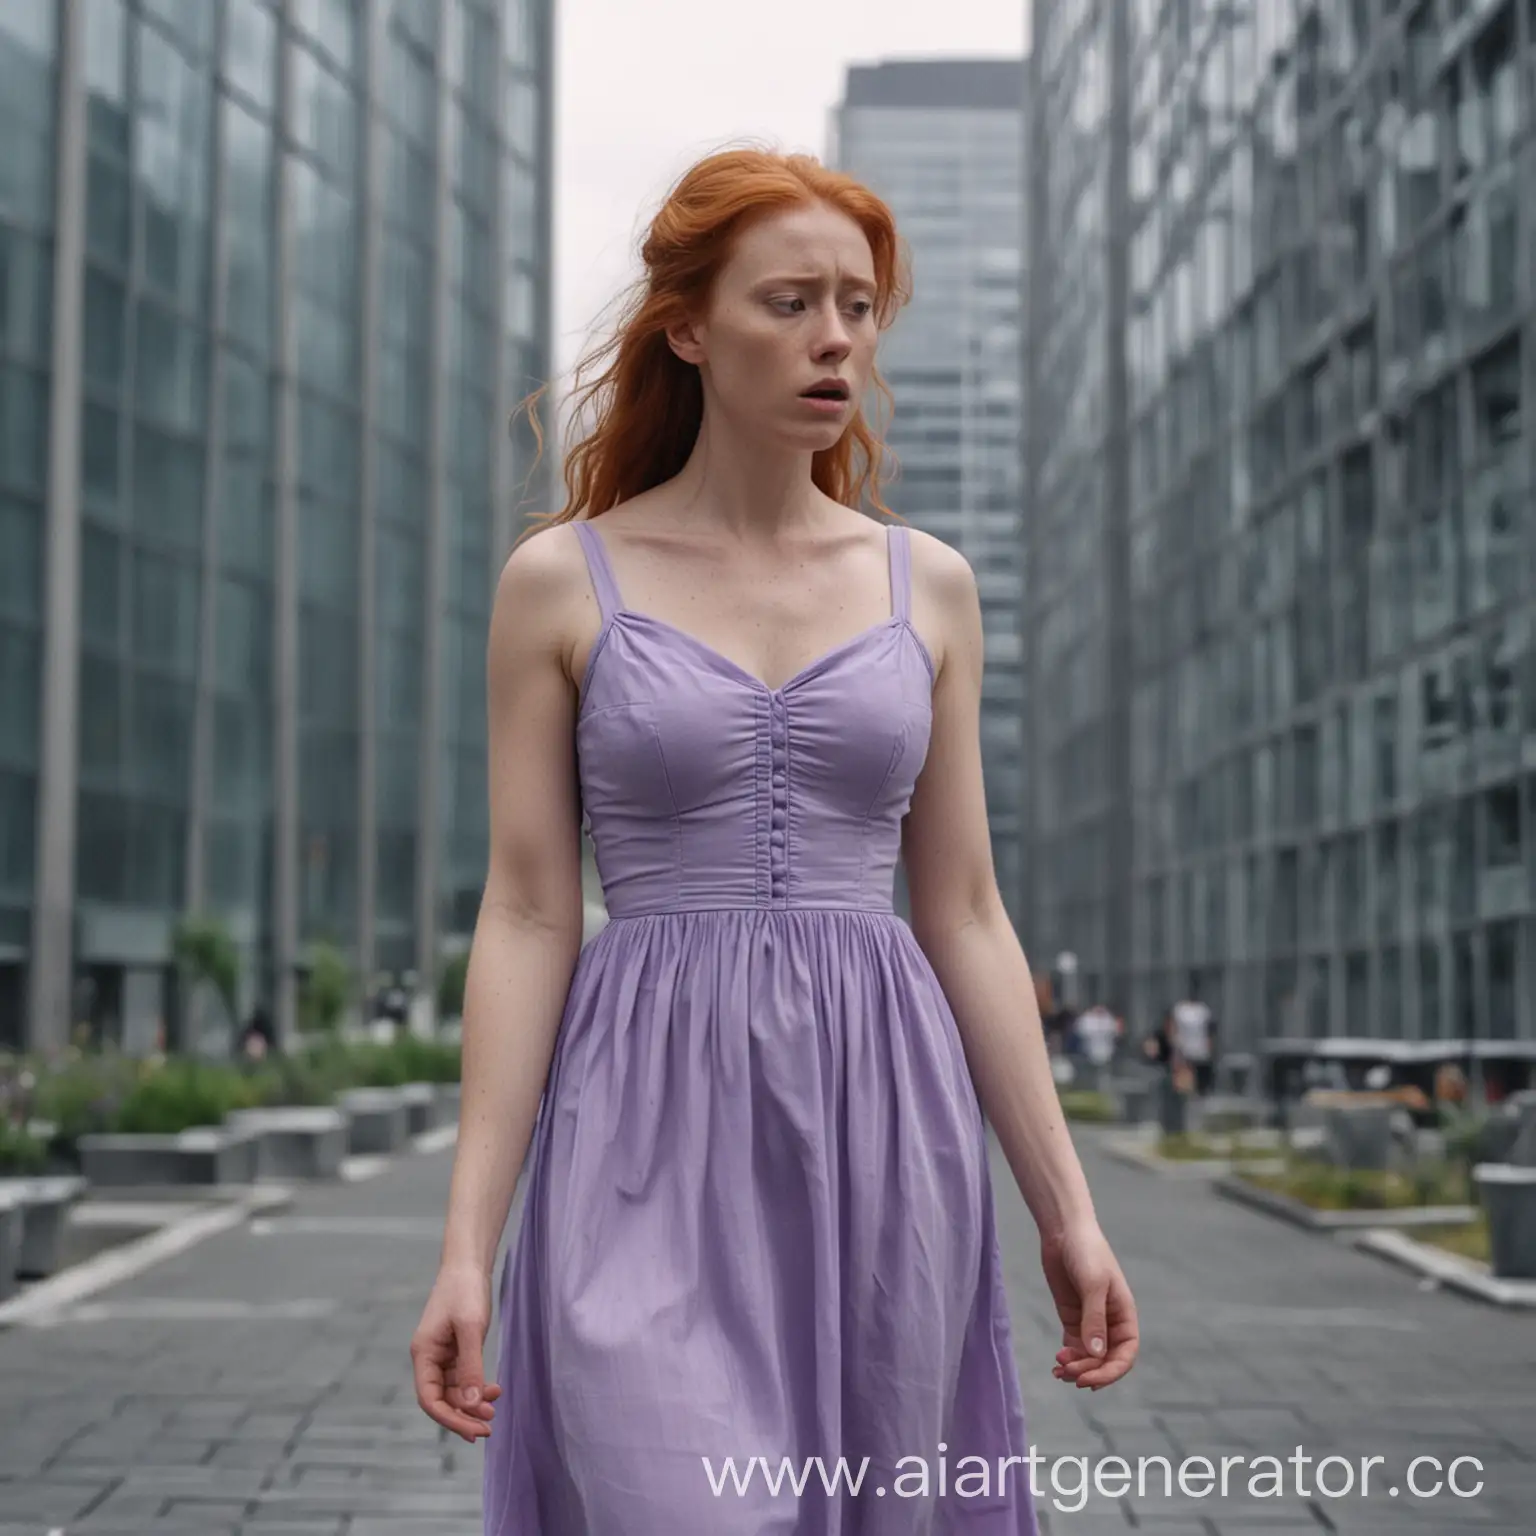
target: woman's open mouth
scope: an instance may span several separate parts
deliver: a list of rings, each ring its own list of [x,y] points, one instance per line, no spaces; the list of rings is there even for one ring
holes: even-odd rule
[[[819,412],[826,414],[839,414],[849,402],[849,393],[847,385],[840,382],[829,382],[814,386],[801,394],[800,398]]]

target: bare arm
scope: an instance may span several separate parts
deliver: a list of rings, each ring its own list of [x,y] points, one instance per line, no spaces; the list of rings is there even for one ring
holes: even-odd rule
[[[553,530],[526,539],[509,560],[500,579],[490,624],[488,658],[490,861],[465,983],[461,1118],[445,1228],[443,1264],[491,1272],[534,1124],[582,935],[579,813],[574,758],[574,693],[566,668],[560,611],[571,600],[570,562],[556,541],[570,536]]]
[[[1140,1341],[1134,1299],[1099,1226],[1081,1165],[1062,1112],[1045,1044],[1037,996],[1027,961],[997,889],[986,810],[979,733],[984,647],[980,605],[974,574],[963,556],[932,538],[914,541],[914,577],[921,543],[924,607],[935,610],[939,654],[930,755],[915,790],[903,834],[914,932],[951,1004],[980,1102],[1040,1231],[1043,1269],[1064,1330],[1052,1375],[1079,1388],[1097,1390],[1123,1377],[1136,1359]]]
[[[984,645],[979,598],[971,567],[956,551],[923,541],[928,590],[942,642],[929,757],[915,790],[903,841],[914,931],[955,1013],[980,1102],[1043,1237],[1057,1235],[1075,1223],[1094,1220],[1091,1197],[1058,1100],[1030,967],[997,889],[986,809],[979,736]]]

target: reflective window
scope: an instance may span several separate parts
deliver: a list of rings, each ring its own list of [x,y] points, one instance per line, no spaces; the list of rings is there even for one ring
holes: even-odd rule
[[[269,112],[274,104],[277,27],[274,15],[261,0],[226,0],[226,22],[224,71],[231,84],[250,97],[259,108]]]

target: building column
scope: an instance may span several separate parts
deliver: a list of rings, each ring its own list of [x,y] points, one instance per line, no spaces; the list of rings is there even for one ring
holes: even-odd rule
[[[506,278],[508,261],[506,174],[510,94],[510,69],[507,53],[506,5],[495,7],[493,33],[496,56],[497,101],[495,119],[498,126],[498,168],[492,217],[493,287],[492,291],[494,358],[491,461],[492,469],[492,529],[493,555],[488,578],[493,591],[498,587],[504,562],[510,554],[516,532],[512,490],[513,448],[511,417],[513,402],[507,372]]]
[[[297,581],[297,338],[292,292],[295,265],[293,208],[296,194],[293,173],[294,70],[291,30],[293,0],[281,0],[278,56],[274,230],[274,327],[275,331],[273,465],[275,525],[273,660],[274,754],[272,852],[272,977],[274,1026],[280,1046],[286,1047],[298,1029],[296,972],[299,925],[298,707],[299,613]]]
[[[1129,1007],[1134,883],[1132,721],[1134,651],[1130,575],[1130,532],[1129,411],[1126,351],[1131,223],[1129,195],[1130,47],[1129,7],[1114,4],[1108,8],[1109,94],[1108,186],[1105,325],[1107,441],[1106,445],[1104,555],[1108,630],[1106,741],[1109,800],[1101,884],[1105,915],[1102,983],[1112,1008],[1123,1016]]]
[[[369,4],[358,13],[363,33],[363,78],[360,96],[363,114],[363,143],[361,228],[359,457],[358,758],[356,965],[360,983],[366,997],[376,965],[377,861],[377,540],[379,476],[376,429],[379,364],[378,310],[380,285],[383,147],[384,128],[378,109],[383,70],[387,7]]]
[[[197,655],[195,681],[188,813],[184,856],[186,908],[197,912],[207,904],[206,827],[210,809],[213,768],[215,698],[217,690],[217,592],[219,561],[219,513],[224,436],[224,350],[222,342],[227,322],[225,187],[227,175],[222,100],[216,88],[212,91],[209,247],[212,279],[206,437],[204,449]],[[222,7],[215,15],[212,51],[215,62],[223,59],[226,21]]]
[[[1048,21],[1049,0],[1033,0],[1031,49],[1024,63],[1025,110],[1023,114],[1025,187],[1020,338],[1022,350],[1021,369],[1022,421],[1020,437],[1022,498],[1023,588],[1021,626],[1024,647],[1023,802],[1021,809],[1021,872],[1019,898],[1019,929],[1026,951],[1032,954],[1042,940],[1041,784],[1045,753],[1041,750],[1042,708],[1039,657],[1044,594],[1039,582],[1041,537],[1041,469],[1043,444],[1041,352],[1046,328],[1050,267],[1048,185],[1050,142],[1045,115],[1045,76],[1040,59]],[[1045,957],[1039,956],[1035,968],[1044,968]]]
[[[65,1047],[72,1029],[79,705],[83,283],[86,205],[86,90],[83,59],[86,0],[62,0],[57,8],[56,197],[53,270],[53,311],[45,548],[36,858],[27,1019],[22,1037],[30,1048],[51,1051]]]
[[[538,222],[539,282],[537,290],[537,344],[541,370],[547,378],[556,368],[553,278],[553,191],[555,168],[557,30],[562,12],[555,0],[527,0],[534,8],[536,43],[535,77],[539,84],[538,171]],[[562,507],[565,501],[558,394],[551,390],[545,415],[545,449],[539,476],[529,483],[536,509],[553,513]],[[527,495],[519,501],[519,513],[527,509]]]
[[[436,10],[438,19],[435,78],[437,97],[437,138],[434,157],[434,248],[430,295],[431,330],[428,351],[427,408],[428,420],[428,520],[424,577],[423,684],[420,752],[416,910],[416,968],[419,987],[435,998],[442,822],[440,814],[443,626],[443,577],[446,544],[447,382],[449,304],[451,279],[447,258],[451,196],[450,157],[456,140],[453,117],[457,107],[447,81],[443,52],[449,33],[444,5],[457,0],[443,0]]]

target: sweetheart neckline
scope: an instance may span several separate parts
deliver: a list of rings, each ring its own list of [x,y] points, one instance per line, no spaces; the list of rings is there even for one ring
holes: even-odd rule
[[[661,629],[680,638],[722,665],[742,680],[771,696],[783,695],[834,659],[863,642],[904,622],[898,615],[891,615],[859,631],[820,654],[779,685],[773,686],[732,658],[699,637],[665,620],[647,613],[626,608],[617,611],[613,617],[629,619]]]
[[[648,626],[678,638],[725,670],[735,680],[770,698],[781,698],[845,654],[878,635],[894,629],[903,629],[909,633],[917,647],[932,680],[936,677],[935,667],[926,643],[907,617],[892,614],[841,641],[809,662],[783,683],[774,688],[729,656],[692,633],[670,622],[642,611],[622,607],[614,610],[588,655],[581,682],[579,707],[584,709],[594,666],[600,658],[613,624],[626,620]]]

